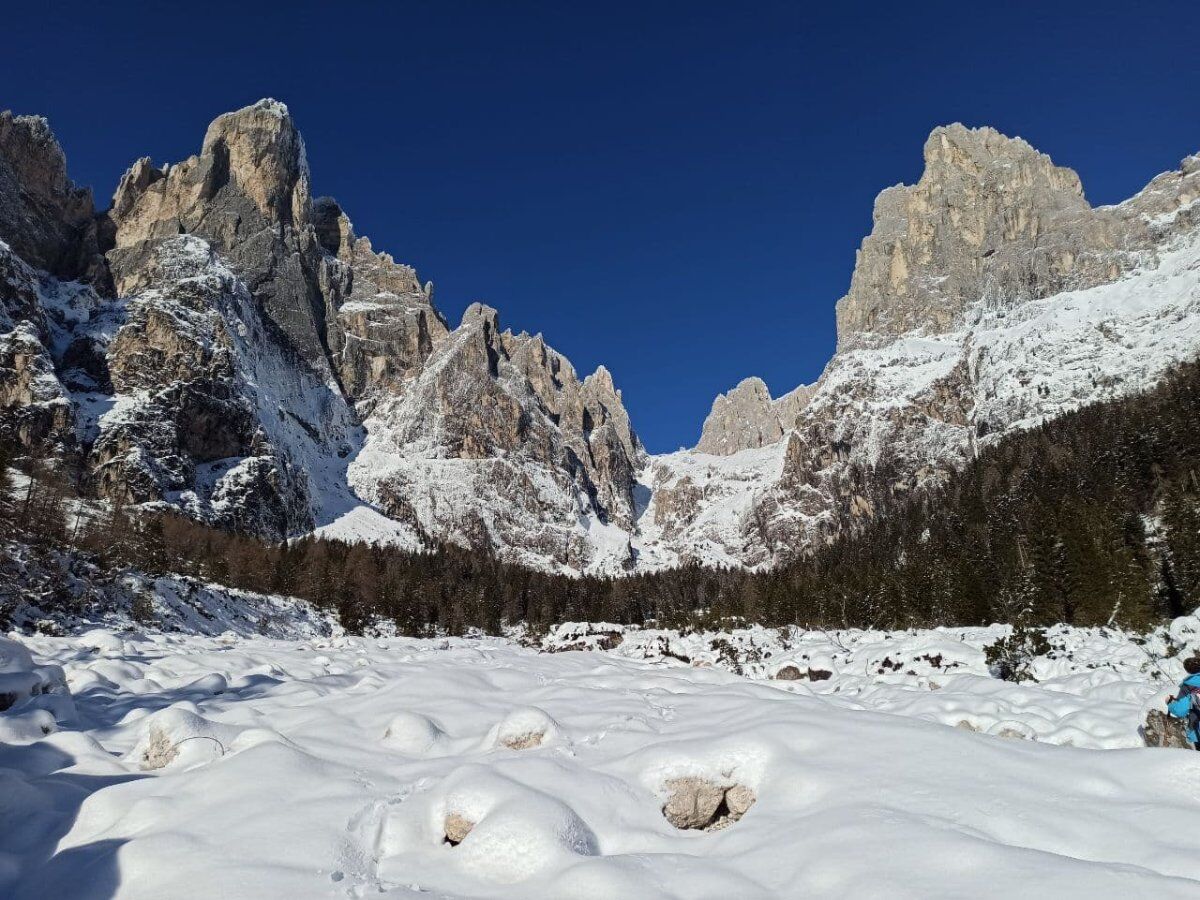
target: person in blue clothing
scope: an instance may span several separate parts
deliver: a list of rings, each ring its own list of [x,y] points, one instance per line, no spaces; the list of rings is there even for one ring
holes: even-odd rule
[[[1196,750],[1200,750],[1200,657],[1192,657],[1184,661],[1184,667],[1188,675],[1181,683],[1176,697],[1167,701],[1167,710],[1169,715],[1186,720],[1187,726],[1186,736]]]

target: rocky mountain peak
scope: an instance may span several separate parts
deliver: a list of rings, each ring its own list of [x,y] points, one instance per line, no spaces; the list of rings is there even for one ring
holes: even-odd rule
[[[757,448],[776,442],[794,426],[796,418],[811,394],[812,388],[804,385],[777,399],[772,399],[767,385],[760,377],[748,377],[727,393],[718,395],[704,423],[700,440],[695,448],[698,452],[716,455],[729,455],[743,450]]]
[[[620,398],[620,391],[615,387],[611,372],[601,363],[593,373],[585,377],[583,384],[584,386]]]
[[[494,332],[498,333],[500,328],[498,311],[492,307],[479,301],[474,301],[465,309],[459,327],[467,327],[482,322]]]
[[[954,324],[968,304],[979,299],[1017,302],[1115,278],[1122,267],[1094,258],[1121,244],[1119,224],[1088,206],[1077,173],[1057,165],[1022,139],[1008,137],[991,128],[971,129],[957,123],[935,129],[924,145],[925,170],[916,185],[887,188],[876,198],[873,229],[859,251],[849,293],[837,304],[839,347],[854,346],[921,327],[942,331]]]
[[[284,104],[267,100],[218,117],[207,129],[199,154],[176,164],[156,169],[147,159],[138,160],[122,178],[105,222],[112,248],[107,255],[118,292],[126,295],[146,287],[143,264],[160,240],[187,233],[208,242],[245,281],[256,302],[311,369],[324,377],[329,371],[326,320],[343,286],[333,273],[321,274],[323,251],[314,228],[310,181],[303,141]]]
[[[139,159],[121,179],[109,213],[114,225],[114,243],[119,249],[155,238],[183,232],[201,234],[227,250],[255,236],[262,228],[279,225],[300,228],[310,223],[313,214],[308,166],[302,139],[284,104],[264,99],[251,106],[219,116],[208,126],[199,154],[177,164],[155,168],[149,159]]]
[[[1077,174],[1071,169],[1055,165],[1049,156],[1040,152],[1020,137],[1010,138],[990,126],[971,128],[958,123],[935,127],[925,142],[923,151],[925,170],[921,180],[926,183],[938,181],[945,183],[961,178],[1007,185],[1010,191],[1027,190],[1044,193],[1064,193],[1083,198],[1083,187]]]
[[[26,262],[60,277],[76,278],[94,275],[97,246],[92,194],[89,189],[76,187],[68,177],[65,156],[46,119],[39,116],[14,115],[10,110],[0,113],[0,198],[0,237]]]
[[[214,174],[215,182],[227,181],[252,200],[264,220],[291,225],[301,225],[309,222],[311,202],[310,178],[303,140],[284,104],[271,99],[263,99],[250,106],[219,116],[208,127],[202,146],[201,157],[212,157],[217,165]]]

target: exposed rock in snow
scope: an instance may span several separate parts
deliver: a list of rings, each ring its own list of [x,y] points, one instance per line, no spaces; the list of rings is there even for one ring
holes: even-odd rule
[[[665,786],[668,797],[663,809],[664,817],[675,827],[681,829],[703,829],[708,827],[716,820],[718,808],[724,803],[726,789],[706,779],[693,777],[670,779]]]
[[[101,884],[111,898],[196,895],[295,897],[423,893],[450,898],[870,897],[883,884],[896,896],[934,898],[1025,895],[1031,883],[1052,896],[1196,896],[1194,805],[1186,790],[1195,752],[1142,749],[1137,727],[1174,687],[1153,666],[1174,678],[1200,638],[1200,622],[1190,615],[1147,637],[1097,629],[1054,629],[1048,636],[1053,653],[1035,660],[1035,681],[1015,684],[988,677],[981,648],[1004,629],[824,633],[747,629],[722,635],[751,677],[732,675],[709,634],[668,635],[674,651],[717,664],[698,669],[667,656],[640,659],[633,650],[657,636],[631,628],[613,651],[542,653],[504,639],[315,638],[291,641],[153,633],[121,636],[118,656],[82,653],[73,637],[22,636],[21,664],[61,666],[74,696],[32,695],[0,715],[0,895],[73,896],[80,884]],[[520,752],[494,752],[484,738],[514,707],[542,709],[573,741]],[[409,732],[415,717],[437,721],[448,737],[435,755],[403,754],[379,739],[395,722]],[[768,680],[780,661],[799,666],[818,660],[837,674],[819,685]],[[889,847],[864,864],[864,847]]]
[[[447,814],[444,821],[445,841],[455,847],[464,840],[474,827],[475,823],[454,812]]]
[[[507,714],[489,736],[487,743],[491,746],[498,746],[511,750],[526,750],[539,747],[556,736],[559,730],[558,726],[545,711],[535,707],[527,707],[514,710]]]
[[[1150,710],[1147,715],[1146,721],[1142,728],[1142,736],[1146,747],[1156,747],[1186,749],[1190,749],[1192,744],[1187,740],[1185,724],[1183,720],[1170,717],[1162,710]]]

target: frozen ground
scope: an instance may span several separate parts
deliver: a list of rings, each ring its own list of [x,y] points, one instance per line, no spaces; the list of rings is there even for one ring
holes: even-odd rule
[[[566,625],[535,648],[498,638],[430,640],[309,636],[304,639],[92,631],[80,637],[22,637],[0,642],[0,686],[16,703],[0,716],[0,896],[18,898],[279,898],[397,896],[517,898],[1018,897],[1197,897],[1200,753],[1138,748],[1137,726],[1148,707],[1160,705],[1198,623],[1189,616],[1146,644],[1157,663],[1124,634],[1063,629],[1050,637],[1057,650],[1035,662],[1038,683],[1008,684],[988,676],[981,648],[1000,636],[1002,629],[893,633],[784,633],[752,628],[718,636]],[[678,830],[663,817],[671,782],[683,777],[756,802],[720,831]],[[801,681],[771,678],[788,665],[803,673]]]

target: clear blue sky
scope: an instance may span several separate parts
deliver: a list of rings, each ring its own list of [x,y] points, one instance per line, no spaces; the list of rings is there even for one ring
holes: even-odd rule
[[[1193,3],[804,4],[797,2],[679,3],[441,2],[319,7],[303,3],[10,4],[2,13],[0,108],[47,115],[66,150],[74,180],[94,187],[103,206],[124,168],[139,155],[175,162],[198,150],[206,124],[219,113],[270,95],[288,102],[306,138],[316,193],[336,195],[363,234],[437,284],[437,302],[453,323],[475,298],[496,306],[506,327],[541,332],[584,373],[604,362],[613,373],[646,445],[656,452],[694,443],[713,396],[749,374],[762,375],[776,395],[817,376],[834,347],[833,303],[844,292],[879,189],[919,177],[922,141],[934,125],[957,120],[1021,135],[1059,162],[1077,168],[1092,202],[1117,202],[1200,146],[1200,65]]]

